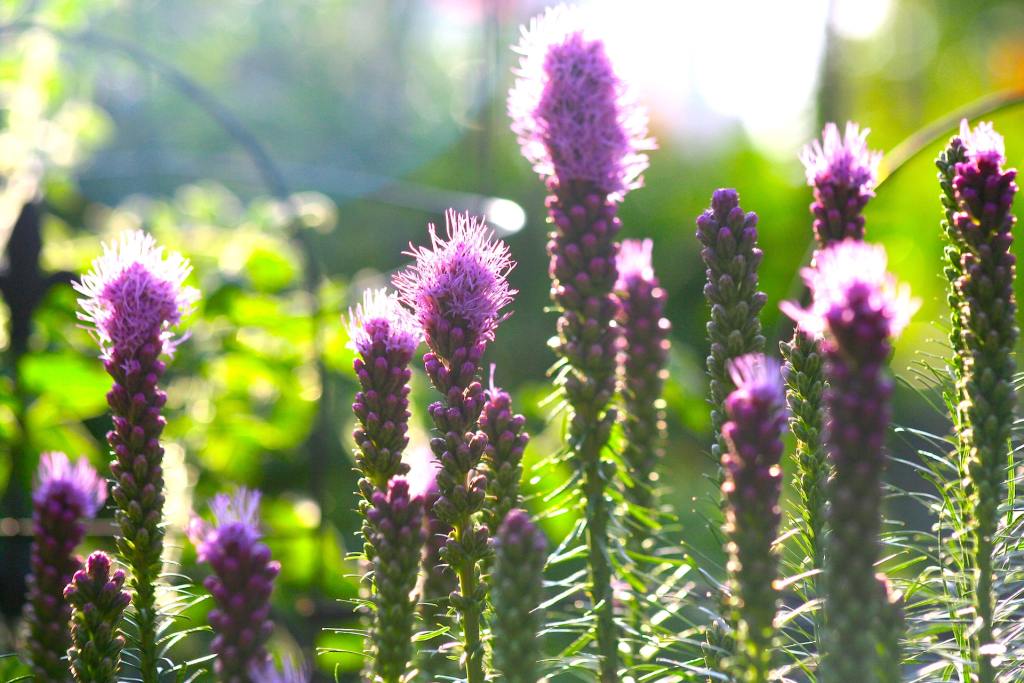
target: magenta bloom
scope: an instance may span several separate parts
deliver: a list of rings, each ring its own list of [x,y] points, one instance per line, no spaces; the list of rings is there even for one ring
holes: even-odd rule
[[[557,6],[532,19],[515,50],[521,57],[516,81],[508,96],[508,111],[523,154],[541,177],[554,177],[561,185],[580,180],[591,183],[606,194],[621,198],[627,191],[642,185],[642,174],[649,162],[644,151],[656,148],[648,133],[647,112],[638,105],[628,86],[616,76],[602,41],[591,34],[580,11],[573,7]]]
[[[171,329],[190,313],[198,297],[198,291],[183,284],[192,270],[189,261],[176,252],[165,257],[163,247],[158,246],[152,236],[141,231],[123,232],[117,244],[103,244],[103,255],[92,262],[92,271],[74,284],[75,290],[82,294],[80,318],[91,326],[105,360],[113,359],[115,351],[127,362],[146,344],[159,340],[164,351],[171,355],[182,338],[173,336]]]
[[[804,148],[800,158],[805,166],[808,184],[814,188],[814,201],[810,206],[814,219],[814,230],[820,248],[847,238],[864,239],[864,218],[861,211],[873,196],[881,153],[869,150],[866,140],[869,129],[860,130],[857,124],[848,121],[843,135],[835,123],[826,124],[820,141],[816,140]]]
[[[362,303],[350,311],[348,323],[350,346],[364,357],[376,356],[380,351],[411,357],[422,338],[422,332],[416,320],[400,302],[397,295],[382,288],[364,291]]]
[[[231,683],[246,683],[251,667],[263,666],[268,659],[265,644],[273,629],[273,623],[270,619],[270,596],[281,565],[272,560],[270,550],[261,540],[262,535],[258,524],[259,492],[241,488],[232,496],[218,494],[210,505],[215,521],[212,525],[195,516],[189,527],[189,536],[196,548],[199,560],[209,563],[214,573],[203,582],[214,599],[217,607],[209,612],[208,620],[216,635],[211,644],[211,650],[218,655],[214,667],[219,679]]]
[[[887,258],[883,247],[849,239],[817,252],[815,266],[803,269],[802,276],[813,293],[813,301],[809,308],[802,309],[791,302],[784,302],[782,308],[806,334],[816,337],[827,333],[839,340],[842,346],[857,354],[869,351],[858,342],[872,341],[882,337],[898,336],[921,303],[912,298],[907,284],[899,285],[891,274],[886,271]],[[877,320],[879,326],[869,330],[853,325],[848,310],[856,307]]]
[[[442,358],[448,358],[455,346],[473,347],[478,342],[490,342],[498,325],[505,317],[500,311],[512,301],[516,292],[508,285],[507,276],[515,264],[505,243],[495,238],[492,232],[480,218],[451,210],[446,213],[446,239],[439,237],[433,223],[429,227],[431,247],[411,247],[408,253],[416,261],[393,278],[402,302],[414,311],[429,346]],[[458,341],[447,337],[456,329],[460,330]]]
[[[71,608],[64,598],[64,589],[82,564],[74,551],[85,535],[84,521],[95,516],[106,498],[106,485],[84,458],[72,464],[64,453],[51,452],[41,455],[36,486],[33,496],[33,541],[25,616],[28,632],[26,644],[27,658],[37,680],[61,681],[68,679],[68,666],[60,661],[71,644],[69,626]]]

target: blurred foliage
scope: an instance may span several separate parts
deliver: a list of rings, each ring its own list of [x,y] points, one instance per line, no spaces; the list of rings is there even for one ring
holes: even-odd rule
[[[420,242],[446,206],[501,195],[526,207],[527,226],[506,238],[520,264],[511,278],[520,291],[514,316],[504,324],[489,356],[535,435],[526,457],[529,503],[556,544],[576,523],[549,494],[567,477],[568,466],[532,468],[561,447],[561,420],[551,420],[546,371],[553,359],[545,344],[554,320],[543,311],[547,300],[543,187],[520,157],[502,110],[513,56],[505,47],[538,5],[514,2],[303,0],[288,3],[102,0],[0,0],[0,244],[24,202],[41,195],[45,206],[43,268],[83,272],[101,243],[126,228],[143,227],[191,259],[203,298],[168,375],[168,451],[183,454],[187,467],[171,524],[180,524],[217,491],[244,483],[266,491],[264,515],[270,545],[284,567],[275,597],[276,649],[337,649],[317,662],[323,672],[359,670],[362,646],[356,636],[322,632],[323,627],[356,627],[349,600],[358,594],[356,567],[343,558],[357,548],[350,447],[351,356],[339,317],[366,286],[384,284],[410,240]],[[681,519],[670,526],[715,554],[713,535],[697,511],[708,510],[707,445],[703,279],[693,222],[717,186],[737,186],[745,209],[758,211],[765,259],[760,281],[772,302],[801,293],[796,274],[809,246],[808,192],[794,149],[780,157],[727,120],[697,145],[654,111],[659,140],[643,190],[631,194],[621,212],[627,236],[653,236],[655,267],[668,293],[675,335],[667,397],[671,438],[662,474],[666,505]],[[962,4],[953,0],[900,0],[877,36],[856,42],[832,36],[817,115],[855,119],[872,128],[871,146],[887,150],[926,124],[992,91],[1024,87],[1024,7],[1017,1]],[[17,359],[8,351],[0,380],[0,517],[27,517],[24,494],[39,451],[57,448],[104,464],[107,381],[87,333],[75,324],[75,296],[68,286],[52,289],[36,312],[29,352]],[[933,160],[945,133],[884,183],[866,212],[869,238],[887,245],[892,267],[925,304],[900,344],[893,366],[900,372],[922,352],[941,352],[945,311]],[[1017,108],[995,116],[1012,164],[1024,161],[1024,110]],[[945,426],[908,391],[897,397],[898,421],[942,434]],[[287,186],[273,187],[247,140],[266,152]],[[789,337],[773,302],[765,311],[769,340]],[[414,406],[433,400],[422,373],[414,378]],[[182,658],[204,653],[199,636],[180,644]],[[414,439],[424,443],[428,427],[420,409]],[[190,547],[181,556],[185,573],[197,576]],[[0,313],[0,348],[8,348],[6,311]],[[910,444],[893,443],[896,455],[913,455]],[[914,484],[911,475],[899,469],[892,476]],[[12,635],[0,630],[1,652]],[[205,605],[187,614],[198,622]],[[110,545],[101,533],[89,543]]]

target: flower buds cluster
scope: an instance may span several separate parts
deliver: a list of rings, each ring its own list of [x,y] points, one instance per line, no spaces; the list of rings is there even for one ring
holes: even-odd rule
[[[72,645],[68,651],[71,672],[78,683],[115,683],[121,661],[121,655],[125,642],[119,626],[123,612],[130,602],[130,594],[123,590],[126,575],[122,569],[111,571],[112,562],[104,552],[96,551],[88,558],[84,569],[79,570],[64,590],[64,597],[72,609],[71,633]]]

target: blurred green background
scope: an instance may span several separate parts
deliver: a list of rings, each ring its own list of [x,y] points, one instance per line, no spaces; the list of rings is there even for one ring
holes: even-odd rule
[[[10,650],[27,550],[29,485],[39,452],[57,448],[105,467],[106,378],[87,333],[75,325],[75,295],[59,275],[36,303],[33,296],[50,274],[83,272],[105,239],[140,226],[192,259],[203,299],[168,376],[169,532],[186,575],[203,576],[179,531],[191,509],[202,510],[213,493],[242,483],[266,491],[264,514],[269,542],[284,568],[275,597],[275,651],[327,647],[354,651],[317,658],[321,672],[358,670],[361,645],[357,637],[324,633],[324,627],[351,627],[356,567],[343,557],[358,549],[350,453],[352,359],[339,318],[367,286],[380,286],[448,206],[487,214],[520,262],[511,279],[521,293],[487,358],[532,425],[531,463],[558,450],[561,424],[544,405],[554,317],[547,313],[544,188],[519,153],[503,109],[519,26],[545,5],[527,0],[221,0],[0,0],[0,245],[8,245],[0,323],[0,554],[0,594],[4,615],[0,651]],[[652,153],[645,187],[628,195],[621,212],[625,236],[655,238],[655,267],[669,296],[674,333],[668,415],[671,436],[662,470],[666,504],[680,517],[682,533],[709,536],[694,510],[712,495],[700,472],[708,471],[703,278],[693,223],[717,186],[737,186],[745,209],[759,212],[769,346],[790,334],[776,303],[801,292],[796,272],[808,256],[810,195],[797,155],[825,121],[851,119],[871,128],[870,147],[887,151],[925,126],[992,93],[1024,90],[1024,3],[935,0],[662,0],[584,3],[609,37],[609,49],[649,110],[660,149]],[[945,309],[933,158],[953,129],[951,124],[881,186],[867,211],[868,237],[887,245],[892,268],[925,303],[898,346],[893,367],[913,384],[907,366],[942,350]],[[946,427],[911,391],[897,396],[897,422],[942,433]],[[994,115],[1013,165],[1024,156],[1024,107]],[[40,207],[41,253],[14,238],[17,218],[31,201]],[[414,379],[418,446],[427,440],[423,408],[432,398],[421,373]],[[553,489],[561,475],[549,469],[526,482],[532,493]],[[109,518],[98,522],[88,543],[109,548]],[[543,520],[556,541],[572,524],[569,515]],[[181,646],[181,657],[202,655],[201,635]],[[894,454],[913,458],[912,445],[894,438]],[[31,311],[31,336],[22,332]]]

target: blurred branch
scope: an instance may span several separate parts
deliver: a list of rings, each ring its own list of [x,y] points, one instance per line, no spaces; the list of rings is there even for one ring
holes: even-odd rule
[[[943,134],[956,129],[961,119],[975,119],[979,117],[994,114],[1024,103],[1024,87],[1002,91],[982,98],[950,113],[939,119],[921,128],[895,146],[882,160],[879,171],[878,187],[894,176],[910,161],[936,141]]]

